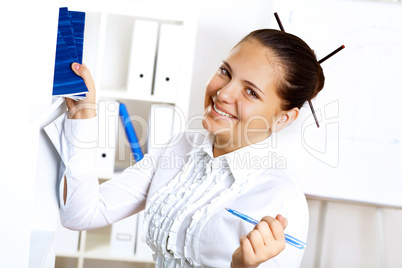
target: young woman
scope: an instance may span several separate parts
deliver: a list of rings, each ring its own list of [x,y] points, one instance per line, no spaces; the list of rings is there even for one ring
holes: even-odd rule
[[[299,37],[275,30],[264,29],[252,32],[235,46],[208,83],[205,96],[204,132],[181,133],[173,137],[163,149],[152,150],[137,164],[128,168],[119,176],[99,186],[95,173],[95,149],[92,145],[97,136],[96,130],[95,89],[93,81],[87,68],[76,63],[72,65],[74,72],[83,78],[89,90],[87,99],[76,102],[66,98],[69,111],[45,129],[61,155],[65,168],[61,185],[61,217],[63,225],[71,229],[81,230],[105,226],[145,209],[145,230],[148,244],[153,250],[157,267],[298,267],[304,251],[285,244],[284,230],[299,239],[306,241],[308,226],[308,211],[304,195],[285,171],[275,167],[267,168],[265,162],[270,151],[269,144],[271,133],[280,131],[296,119],[303,104],[315,96],[323,88],[324,76],[313,51]],[[228,207],[262,220],[255,226],[236,217],[225,211]],[[166,165],[165,159],[175,159],[174,164]]]

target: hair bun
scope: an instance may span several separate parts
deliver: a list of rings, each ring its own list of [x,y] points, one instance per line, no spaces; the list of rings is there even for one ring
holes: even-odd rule
[[[315,88],[312,97],[309,99],[312,99],[316,97],[319,92],[323,89],[325,81],[325,77],[321,65],[317,62],[318,67],[317,70],[317,76]]]
[[[241,42],[251,39],[257,40],[265,47],[271,50],[275,56],[273,58],[275,65],[278,69],[278,81],[276,87],[277,93],[281,100],[281,110],[286,111],[296,107],[300,108],[308,101],[315,97],[323,88],[325,80],[323,71],[314,52],[303,40],[296,36],[285,32],[271,29],[261,29],[252,32],[244,38]]]

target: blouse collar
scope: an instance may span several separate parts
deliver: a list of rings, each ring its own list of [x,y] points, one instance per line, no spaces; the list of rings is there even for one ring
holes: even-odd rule
[[[214,136],[210,133],[208,133],[201,144],[189,152],[188,154],[203,154],[208,155],[212,162],[212,164],[218,168],[222,168],[229,167],[236,181],[241,181],[245,180],[250,176],[259,171],[273,168],[275,155],[273,152],[271,144],[271,136],[257,143],[246,146],[229,153],[216,157],[213,156],[213,152]]]

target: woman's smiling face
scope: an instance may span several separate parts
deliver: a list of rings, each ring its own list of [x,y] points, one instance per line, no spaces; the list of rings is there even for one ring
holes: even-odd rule
[[[205,101],[205,112],[203,122],[203,127],[216,136],[215,146],[229,146],[228,150],[231,151],[263,140],[270,136],[272,124],[278,119],[279,113],[281,113],[281,101],[276,92],[276,87],[278,76],[278,71],[275,67],[276,60],[271,50],[263,46],[258,41],[250,40],[239,44],[234,48],[208,83],[206,90]]]

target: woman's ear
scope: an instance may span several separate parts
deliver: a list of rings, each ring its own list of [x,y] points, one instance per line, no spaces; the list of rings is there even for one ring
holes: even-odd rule
[[[278,132],[287,126],[295,120],[296,120],[299,114],[299,108],[296,107],[292,109],[285,112],[276,119],[272,128],[272,132]]]

